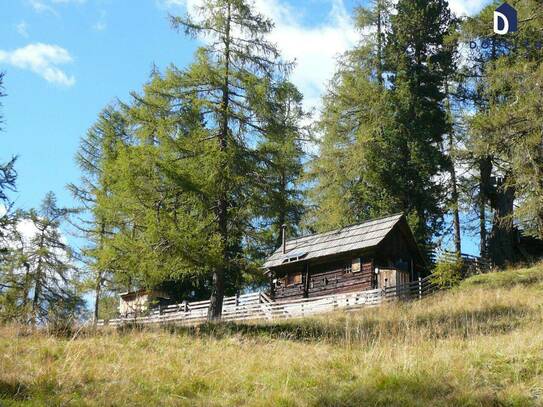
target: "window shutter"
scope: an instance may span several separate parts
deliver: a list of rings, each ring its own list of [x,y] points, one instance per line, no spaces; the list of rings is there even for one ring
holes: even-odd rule
[[[360,272],[361,270],[361,260],[359,257],[352,260],[352,271],[353,273]]]

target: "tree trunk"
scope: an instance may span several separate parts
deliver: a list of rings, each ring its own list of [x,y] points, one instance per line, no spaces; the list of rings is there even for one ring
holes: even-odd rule
[[[93,325],[96,325],[98,321],[99,315],[99,308],[101,291],[102,281],[102,273],[98,272],[95,289],[95,300],[93,318]]]
[[[452,116],[449,99],[449,89],[448,82],[446,79],[445,85],[447,112],[451,121],[451,126],[448,139],[449,149],[450,166],[451,188],[452,209],[453,217],[454,241],[455,253],[458,258],[461,258],[461,229],[459,209],[459,197],[454,156],[454,123],[452,123]]]
[[[377,75],[379,84],[383,86],[383,69],[382,36],[382,12],[383,14],[382,5],[382,0],[377,0],[377,48],[378,56]]]
[[[32,304],[32,324],[36,325],[38,317],[39,311],[39,303],[41,295],[42,283],[42,271],[43,264],[42,259],[40,255],[36,269],[34,285],[34,292]],[[43,234],[45,233],[42,229],[39,244],[40,252],[43,248],[44,244],[44,238]]]
[[[34,292],[32,304],[32,325],[36,325],[38,317],[39,311],[39,302],[41,295],[41,266],[39,265],[36,271],[34,288]]]
[[[487,243],[486,220],[486,206],[484,196],[480,190],[479,195],[479,223],[480,245],[480,256],[486,259],[487,255]]]
[[[224,293],[224,280],[229,262],[228,241],[228,191],[227,180],[220,178],[219,183],[217,208],[218,230],[221,237],[221,242],[223,251],[221,260],[215,270],[212,277],[212,290],[210,298],[210,304],[208,312],[208,320],[215,320],[221,318]],[[230,58],[230,41],[231,5],[228,1],[227,8],[226,32],[223,40],[225,47],[225,73],[222,93],[221,112],[222,116],[218,140],[221,153],[225,153],[227,149],[227,139],[229,131],[228,121],[229,115],[229,80]],[[223,154],[220,155],[221,174],[226,174]]]
[[[513,214],[515,194],[515,188],[508,185],[509,173],[500,181],[496,178],[491,176],[492,172],[492,157],[486,156],[480,162],[480,180],[481,192],[484,196],[484,199],[490,201],[490,206],[494,212],[492,223],[492,229],[488,241],[487,253],[495,266],[502,267],[515,261],[514,247],[515,243],[513,223]]]
[[[490,257],[494,264],[500,267],[506,266],[509,263],[515,262],[516,258],[514,251],[515,241],[515,232],[513,226],[513,218],[512,218],[514,206],[515,191],[513,187],[506,185],[506,179],[498,186],[494,200],[494,212],[492,230],[489,239],[489,251]]]
[[[278,231],[280,231],[283,225],[286,224],[286,215],[287,217],[286,210],[287,212],[286,205],[287,183],[284,168],[282,168],[280,172],[280,191],[282,199],[280,204],[279,213],[277,221]],[[278,249],[283,243],[283,238],[282,233],[279,233],[276,239],[275,245],[275,249]]]
[[[459,209],[459,196],[457,186],[457,182],[455,168],[454,170],[454,163],[451,172],[452,191],[453,211],[453,216],[454,238],[455,253],[459,258],[461,255],[461,229]]]
[[[482,257],[486,257],[488,254],[488,244],[486,226],[486,203],[494,193],[494,189],[491,183],[492,161],[490,155],[479,159],[479,171],[480,175],[479,184],[479,211],[480,233],[480,248]]]

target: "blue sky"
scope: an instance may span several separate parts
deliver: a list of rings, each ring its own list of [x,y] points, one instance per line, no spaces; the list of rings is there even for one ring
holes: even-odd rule
[[[72,205],[73,201],[65,188],[66,183],[77,181],[79,174],[74,159],[79,140],[93,123],[101,109],[118,98],[126,100],[131,91],[138,91],[147,78],[154,64],[161,70],[171,63],[182,67],[190,62],[197,43],[170,29],[167,19],[168,13],[179,14],[191,9],[198,0],[4,0],[0,30],[0,70],[7,72],[4,85],[8,97],[4,98],[2,112],[6,121],[1,138],[0,161],[5,161],[12,155],[18,155],[18,191],[15,195],[17,206],[24,208],[36,207],[47,191],[55,191],[62,205]],[[334,69],[334,57],[354,44],[358,38],[350,20],[352,9],[362,1],[355,0],[256,0],[257,8],[276,21],[277,28],[272,37],[287,58],[297,58],[298,65],[292,78],[305,95],[307,108],[318,107],[320,97]],[[470,14],[478,11],[488,0],[451,0],[452,9],[461,14]],[[465,246],[467,252],[475,252],[473,241]]]

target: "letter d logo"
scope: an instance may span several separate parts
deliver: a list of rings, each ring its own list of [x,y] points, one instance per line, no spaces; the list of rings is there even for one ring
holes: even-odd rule
[[[499,35],[504,35],[508,33],[517,31],[517,11],[513,7],[506,3],[504,3],[494,11],[494,32]]]

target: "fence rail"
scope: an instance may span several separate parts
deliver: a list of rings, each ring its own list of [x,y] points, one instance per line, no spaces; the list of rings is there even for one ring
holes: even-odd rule
[[[491,263],[487,258],[462,253],[459,259],[457,254],[453,252],[449,251],[443,251],[439,257],[440,261],[452,263],[456,262],[461,259],[462,265],[462,272],[464,277],[471,275],[476,274],[487,272],[493,267]]]
[[[295,318],[317,315],[343,309],[351,310],[374,306],[390,301],[401,300],[420,299],[438,289],[434,283],[427,277],[410,283],[396,286],[357,292],[281,301],[273,301],[265,292],[259,292],[224,298],[223,303],[222,321],[228,321],[239,322],[251,320],[269,320]],[[134,315],[115,319],[98,321],[98,326],[116,326],[133,323],[142,324],[159,324],[196,325],[206,321],[209,307],[209,300],[205,301],[185,302],[164,307],[154,310],[145,315]]]

